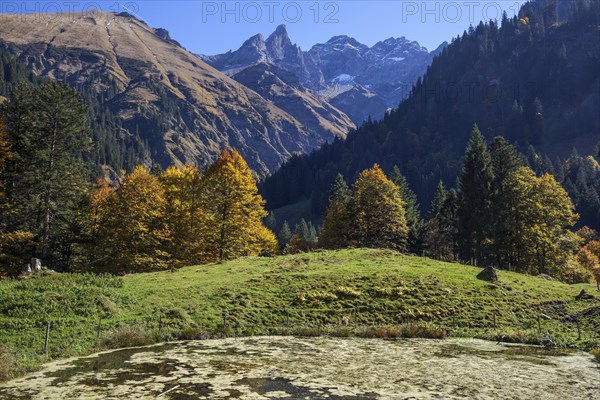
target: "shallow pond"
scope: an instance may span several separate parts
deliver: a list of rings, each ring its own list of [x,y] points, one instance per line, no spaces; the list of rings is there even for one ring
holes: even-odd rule
[[[444,341],[415,339],[387,341],[375,339],[304,338],[286,337],[255,337],[250,338],[181,342],[106,352],[87,357],[65,360],[49,364],[41,371],[0,386],[0,399],[302,399],[591,399],[600,399],[600,370],[589,354],[551,350],[536,347],[504,345],[478,340],[450,339]]]

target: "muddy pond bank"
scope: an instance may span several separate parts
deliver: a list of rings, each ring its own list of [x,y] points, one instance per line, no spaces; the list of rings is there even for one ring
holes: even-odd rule
[[[0,399],[155,399],[328,399],[562,399],[600,399],[600,370],[590,354],[560,350],[549,350],[537,347],[498,344],[480,340],[457,339],[439,340],[413,339],[404,340],[274,337],[249,338],[180,342],[137,348],[116,350],[47,364],[42,370],[19,379],[0,385]]]

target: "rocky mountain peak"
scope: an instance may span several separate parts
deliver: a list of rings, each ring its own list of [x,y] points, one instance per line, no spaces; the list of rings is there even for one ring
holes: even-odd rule
[[[299,52],[300,52],[298,47],[292,43],[287,32],[285,24],[281,24],[276,29],[266,40],[266,47],[270,57],[274,60],[283,60],[290,57],[297,57]]]
[[[285,24],[280,24],[276,29],[269,37],[267,40],[273,40],[276,38],[284,38],[289,41],[289,37],[286,26]]]
[[[424,72],[436,53],[430,53],[416,41],[412,41],[403,36],[387,38],[370,47],[347,35],[334,36],[324,43],[315,44],[309,51],[304,52],[291,41],[285,25],[279,25],[266,40],[257,40],[258,35],[253,37],[256,42],[252,47],[252,52],[247,49],[248,40],[238,51],[209,57],[201,56],[206,62],[229,74],[236,74],[246,67],[254,65],[259,62],[266,62],[276,66],[277,70],[270,71],[286,82],[290,82],[289,76],[282,77],[283,72],[295,74],[300,85],[317,93],[328,101],[332,101],[358,125],[362,122],[366,112],[374,117],[380,117],[390,107],[394,107],[409,93],[409,89]],[[249,83],[249,76],[259,78],[258,68],[252,68],[252,76],[248,70],[243,75],[245,85]],[[256,56],[258,48],[261,58]],[[344,94],[337,101],[333,99]]]
[[[249,48],[253,48],[258,50],[263,51],[266,49],[266,43],[264,38],[262,34],[261,35],[260,33],[253,36],[244,42],[240,48],[240,49]]]

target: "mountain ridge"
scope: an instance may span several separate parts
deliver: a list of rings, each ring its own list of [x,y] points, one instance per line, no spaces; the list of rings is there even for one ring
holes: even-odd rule
[[[248,39],[236,50],[231,50],[225,53],[210,56],[198,54],[199,58],[228,75],[233,76],[241,70],[258,62],[266,62],[297,75],[299,81],[306,89],[314,92],[317,96],[339,108],[350,117],[355,124],[359,125],[370,117],[377,119],[382,117],[389,108],[397,106],[401,100],[405,98],[418,77],[422,75],[432,60],[448,43],[443,43],[431,53],[415,41],[410,41],[403,36],[398,38],[389,38],[378,42],[370,47],[347,35],[334,36],[324,43],[315,44],[310,50],[304,51],[292,42],[287,32],[286,26],[282,23],[266,40],[262,34],[257,34]]]
[[[21,15],[3,15],[0,27],[0,46],[33,70],[37,75],[68,83],[83,90],[92,90],[108,104],[123,125],[123,131],[117,135],[131,135],[138,131],[150,148],[149,158],[140,162],[167,165],[189,163],[203,167],[215,159],[223,147],[233,147],[239,150],[259,176],[266,176],[295,153],[305,153],[338,136],[343,136],[355,125],[345,118],[322,116],[328,123],[312,125],[301,122],[269,100],[210,66],[179,45],[164,29],[155,29],[131,15],[95,11],[68,15],[57,14],[52,20],[35,14]]]

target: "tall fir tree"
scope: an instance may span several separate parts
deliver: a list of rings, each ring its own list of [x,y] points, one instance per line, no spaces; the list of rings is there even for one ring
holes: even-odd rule
[[[319,246],[330,249],[342,248],[348,245],[348,234],[350,222],[350,218],[348,207],[351,196],[351,192],[346,182],[341,174],[338,174],[330,190],[329,197],[329,204],[319,239]]]
[[[447,192],[446,191],[442,181],[440,180],[437,185],[437,189],[435,193],[425,225],[425,242],[428,252],[433,258],[440,259],[445,258],[448,252],[443,226],[443,220],[444,205],[446,201]]]
[[[423,245],[423,235],[422,233],[424,221],[422,219],[416,194],[411,189],[406,178],[401,174],[400,169],[395,165],[390,174],[390,180],[399,187],[401,196],[405,205],[407,225],[409,229],[408,242],[408,250],[416,254],[421,253]]]
[[[331,188],[329,194],[329,205],[333,204],[338,202],[343,203],[348,201],[352,194],[345,180],[341,174],[337,174],[337,175]]]
[[[443,207],[442,218],[441,218],[443,230],[447,242],[447,246],[450,252],[448,255],[448,259],[453,260],[457,260],[459,251],[459,233],[458,229],[459,225],[459,214],[458,214],[460,198],[459,194],[455,188],[451,188],[447,193]]]
[[[279,244],[280,249],[283,249],[287,244],[291,238],[292,237],[292,233],[287,220],[285,220],[277,236],[277,237]]]
[[[491,162],[493,175],[491,187],[491,232],[493,243],[493,248],[492,255],[497,265],[502,268],[506,268],[510,266],[510,262],[508,256],[510,246],[511,216],[513,205],[506,186],[509,178],[524,162],[513,146],[506,142],[505,138],[499,137],[495,137],[490,147]]]
[[[429,254],[435,258],[445,260],[454,260],[458,251],[458,235],[457,231],[458,221],[458,194],[454,188],[446,191],[441,180],[438,184],[425,227],[425,241]]]
[[[88,188],[88,174],[86,166],[82,160],[82,155],[91,150],[91,142],[88,124],[88,106],[82,102],[77,92],[67,86],[51,82],[46,82],[38,87],[32,88],[24,84],[16,86],[3,110],[17,157],[10,163],[6,175],[10,188],[7,194],[13,209],[13,228],[34,232],[38,243],[35,255],[43,258],[46,263],[58,269],[68,269],[68,263],[64,253],[56,250],[69,245],[63,243],[76,222],[76,211]]]
[[[2,207],[2,200],[4,196],[4,192],[5,180],[4,171],[7,164],[15,155],[13,149],[13,145],[9,137],[7,125],[4,119],[0,115],[0,207]]]
[[[460,246],[460,255],[463,260],[473,260],[481,264],[486,261],[487,251],[489,247],[491,220],[491,188],[493,177],[490,154],[479,128],[475,125],[472,131],[472,135],[466,150],[462,174],[460,178],[459,228]]]

